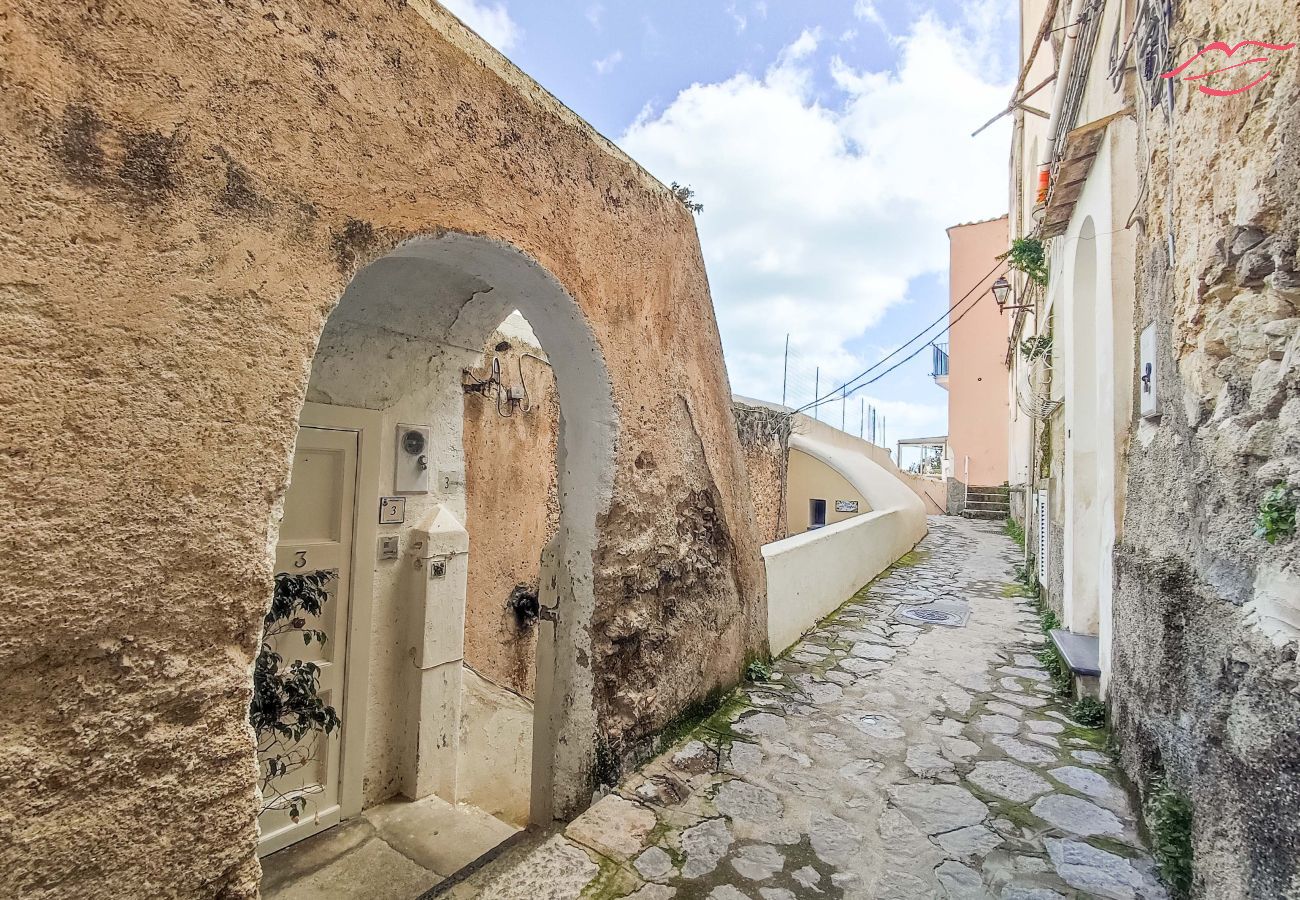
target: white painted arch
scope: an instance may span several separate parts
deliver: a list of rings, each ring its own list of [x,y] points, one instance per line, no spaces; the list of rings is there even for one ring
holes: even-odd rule
[[[412,547],[422,540],[420,552],[463,554],[467,547],[461,370],[479,364],[486,339],[514,309],[525,315],[550,359],[557,384],[561,417],[557,455],[560,519],[558,532],[543,554],[540,600],[546,611],[539,625],[532,772],[532,820],[543,823],[583,802],[595,733],[590,625],[595,606],[593,561],[599,537],[597,522],[610,503],[618,424],[609,374],[594,334],[577,302],[549,271],[522,251],[500,240],[449,231],[410,238],[357,272],[325,322],[312,363],[306,400],[313,405],[378,412],[379,483],[358,486],[358,516],[372,516],[379,496],[391,494],[397,423],[430,425],[431,492],[408,497],[406,526],[389,532],[402,534],[403,556],[396,564],[378,561],[374,544],[356,546],[354,569],[374,569],[374,596],[353,599],[374,606],[372,634],[353,638],[373,639],[364,692],[370,707],[399,711],[389,717],[370,715],[364,749],[366,777],[414,798],[435,792],[454,802],[466,562],[452,560],[446,581],[435,585],[414,568]],[[360,794],[345,815],[359,810]]]

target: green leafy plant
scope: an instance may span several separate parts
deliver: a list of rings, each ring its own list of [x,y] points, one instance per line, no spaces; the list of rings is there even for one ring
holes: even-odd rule
[[[762,660],[757,659],[750,662],[746,668],[745,677],[751,682],[757,683],[769,681],[773,673],[773,669],[770,664]]]
[[[1050,645],[1040,650],[1036,656],[1048,674],[1054,687],[1059,694],[1067,697],[1071,692],[1071,671],[1054,647]]]
[[[1278,483],[1265,496],[1259,507],[1255,523],[1254,537],[1261,537],[1270,544],[1274,544],[1280,539],[1295,536],[1297,529],[1297,500],[1300,493],[1300,488],[1294,488],[1286,483]]]
[[[1044,604],[1044,608],[1040,613],[1040,618],[1044,632],[1048,632],[1059,629],[1061,624],[1055,612]]]
[[[676,197],[688,210],[694,214],[702,213],[704,209],[703,205],[695,200],[695,193],[693,189],[685,185],[681,185],[674,181],[670,186],[670,190]]]
[[[1031,555],[1024,565],[1014,564],[1015,579],[1024,589],[1027,596],[1035,599],[1039,598],[1039,587],[1036,576],[1036,560]]]
[[[1107,714],[1105,704],[1093,697],[1082,697],[1074,704],[1071,711],[1072,718],[1082,725],[1092,728],[1099,728],[1105,726]]]
[[[254,687],[249,716],[257,741],[263,811],[284,810],[295,823],[302,816],[311,796],[324,790],[320,785],[280,790],[284,778],[316,763],[321,737],[331,735],[340,726],[340,716],[319,695],[320,666],[297,659],[288,662],[276,648],[291,645],[299,634],[305,646],[326,644],[327,636],[322,630],[308,628],[308,617],[319,617],[329,597],[328,586],[338,573],[331,571],[317,571],[295,575],[278,573],[271,605],[265,616],[261,646],[254,667]]]
[[[1025,545],[1025,534],[1022,526],[1012,518],[1008,517],[1005,521],[1005,530],[1008,535],[1017,545],[1023,549]]]
[[[1013,240],[1011,247],[1000,259],[1005,259],[1009,267],[1026,275],[1029,280],[1040,286],[1046,286],[1048,282],[1048,271],[1044,244],[1040,239],[1032,237],[1021,237]]]
[[[1193,879],[1193,808],[1189,799],[1172,788],[1163,777],[1157,777],[1150,783],[1144,806],[1146,823],[1152,839],[1152,851],[1161,875],[1172,895],[1179,900],[1190,897]]]
[[[1020,352],[1028,361],[1032,362],[1038,359],[1050,357],[1053,351],[1053,335],[1049,333],[1042,335],[1033,335],[1020,342]]]

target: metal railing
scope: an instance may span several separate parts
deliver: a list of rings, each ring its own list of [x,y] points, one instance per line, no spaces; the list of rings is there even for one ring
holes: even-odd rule
[[[932,345],[933,355],[933,363],[931,376],[936,378],[941,377],[945,377],[949,375],[949,356],[947,350],[949,344],[946,343]]]

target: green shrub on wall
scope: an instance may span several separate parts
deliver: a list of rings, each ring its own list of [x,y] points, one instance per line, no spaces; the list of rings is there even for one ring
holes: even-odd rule
[[[1157,777],[1150,783],[1144,805],[1146,824],[1151,835],[1152,851],[1162,877],[1175,900],[1182,900],[1191,896],[1193,877],[1193,809],[1189,799],[1169,786],[1163,777]]]
[[[1297,501],[1300,490],[1286,483],[1278,483],[1265,496],[1259,507],[1255,523],[1255,536],[1262,538],[1270,544],[1276,544],[1279,540],[1292,537],[1297,532]]]
[[[1001,257],[1006,260],[1009,267],[1026,275],[1035,285],[1046,286],[1048,282],[1048,268],[1044,243],[1036,237],[1022,237],[1014,240],[1008,252]]]

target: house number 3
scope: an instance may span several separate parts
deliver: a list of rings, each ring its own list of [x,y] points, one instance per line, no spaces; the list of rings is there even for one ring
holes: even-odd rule
[[[307,555],[306,551],[295,551],[294,555],[295,559],[293,564],[294,568],[299,569],[305,568],[307,564]]]

